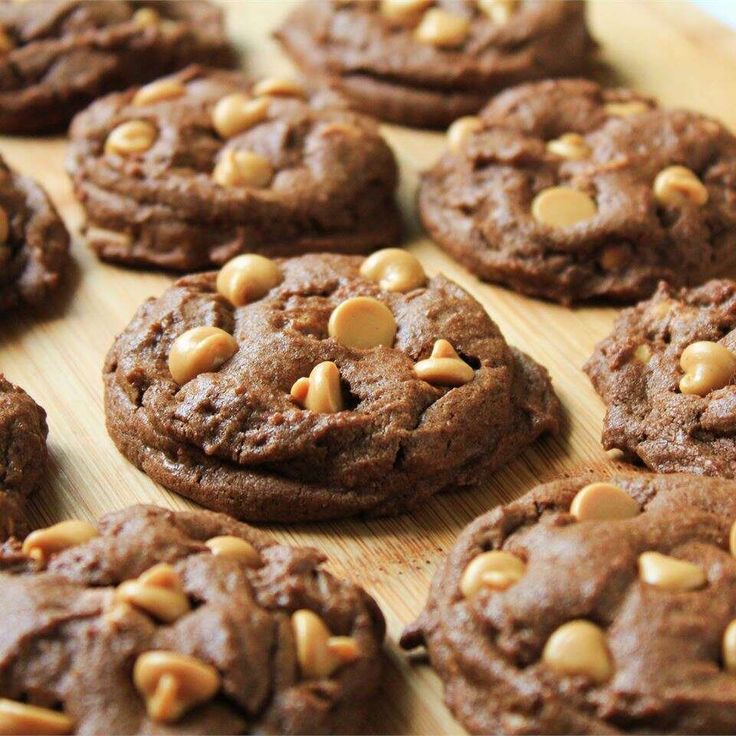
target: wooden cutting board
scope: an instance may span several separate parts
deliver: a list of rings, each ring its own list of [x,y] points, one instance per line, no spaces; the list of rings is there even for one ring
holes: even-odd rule
[[[475,516],[522,494],[535,484],[584,467],[601,467],[610,461],[599,445],[603,408],[580,368],[596,342],[608,333],[616,311],[605,308],[569,309],[525,298],[479,282],[423,237],[417,224],[413,205],[418,172],[432,163],[443,147],[443,135],[386,126],[385,133],[400,159],[402,171],[401,197],[411,226],[410,245],[430,273],[443,272],[460,283],[485,305],[508,339],[548,367],[567,413],[564,434],[538,442],[476,492],[450,494],[434,499],[415,517],[270,527],[281,541],[315,546],[328,553],[333,571],[351,576],[375,596],[388,618],[390,664],[371,730],[384,733],[463,733],[443,705],[441,684],[425,663],[410,663],[394,644],[402,629],[421,609],[434,570],[462,527]],[[38,179],[47,188],[74,235],[75,266],[62,294],[38,314],[19,313],[1,317],[0,366],[10,380],[24,386],[49,413],[51,472],[31,508],[32,519],[41,526],[70,517],[91,518],[139,501],[186,509],[190,503],[158,487],[119,455],[104,429],[101,376],[102,360],[116,333],[125,326],[142,300],[161,293],[172,279],[168,276],[113,267],[97,262],[77,233],[82,218],[64,170],[65,142],[61,139],[28,139],[0,137],[0,151],[14,167]],[[591,6],[591,25],[616,81],[659,96],[665,104],[687,106],[717,116],[736,130],[736,35],[683,2],[598,1]],[[289,64],[268,36],[292,4],[289,0],[254,0],[225,2],[230,31],[247,54],[248,67],[256,74],[290,72]]]

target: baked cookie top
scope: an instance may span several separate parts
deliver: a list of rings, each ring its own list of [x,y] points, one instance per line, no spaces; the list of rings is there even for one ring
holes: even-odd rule
[[[291,521],[346,516],[359,513],[388,514],[414,508],[431,495],[446,488],[476,486],[484,471],[495,470],[545,431],[557,429],[561,411],[545,369],[509,345],[478,302],[443,275],[427,278],[417,259],[405,250],[385,249],[367,258],[318,254],[274,261],[252,254],[233,259],[220,272],[183,277],[159,298],[146,302],[110,350],[104,371],[108,429],[122,452],[158,482],[205,505],[241,518]]]
[[[736,139],[722,124],[691,111],[662,109],[652,100],[623,89],[606,89],[585,80],[555,80],[520,86],[493,99],[478,117],[458,121],[448,132],[448,152],[422,179],[419,201],[422,221],[434,240],[483,279],[504,284],[518,291],[566,303],[594,298],[630,300],[649,296],[662,278],[676,285],[694,285],[731,268],[736,258],[736,178]]]
[[[231,66],[237,58],[224,33],[222,14],[217,7],[201,0],[180,0],[176,2],[146,2],[115,0],[88,3],[81,0],[26,0],[26,2],[0,2],[0,132],[37,133],[65,126],[75,112],[104,92],[151,79],[194,62],[206,62],[213,66]]]
[[[426,644],[431,660],[445,684],[447,704],[464,726],[474,733],[729,733],[735,730],[736,672],[736,483],[684,475],[614,474],[611,478],[579,477],[542,485],[517,501],[478,518],[461,535],[434,580],[426,609],[401,639],[405,648]]]
[[[607,407],[603,436],[605,449],[619,449],[659,472],[687,472],[736,478],[736,283],[729,280],[713,280],[698,288],[680,291],[662,283],[651,299],[621,313],[611,334],[599,344],[584,368]]]
[[[272,78],[249,84],[242,74],[193,67],[140,89],[106,96],[77,117],[72,125],[69,164],[77,194],[88,212],[88,240],[104,259],[190,271],[221,263],[243,251],[260,249],[274,255],[319,250],[367,251],[398,238],[402,228],[394,197],[398,172],[393,154],[381,137],[375,122],[348,110],[334,92],[310,91],[292,80]]]
[[[445,126],[457,116],[477,111],[493,92],[514,84],[543,77],[581,74],[593,45],[585,24],[584,2],[553,0],[366,0],[307,0],[296,7],[275,34],[301,67],[326,78],[348,94],[358,106],[386,119],[423,126]]]
[[[25,391],[9,382],[0,374],[0,542],[10,536],[22,534],[26,528],[24,508],[26,498],[39,488],[47,464],[46,440],[48,432],[45,412]]]
[[[96,525],[72,520],[30,534],[23,543],[6,544],[0,555],[1,611],[4,629],[0,651],[0,718],[10,733],[188,733],[345,733],[364,725],[367,705],[379,684],[384,621],[376,604],[359,586],[337,579],[323,569],[324,556],[314,549],[287,547],[224,515],[207,512],[175,512],[152,506],[136,506],[103,516]]]
[[[20,303],[38,304],[44,301],[58,286],[62,272],[69,259],[69,236],[64,224],[44,190],[32,180],[16,173],[0,158],[0,269],[0,310],[5,310],[16,306]]]

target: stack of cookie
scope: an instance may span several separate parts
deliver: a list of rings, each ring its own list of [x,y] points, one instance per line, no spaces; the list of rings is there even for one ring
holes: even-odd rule
[[[602,445],[656,472],[586,473],[547,484],[474,520],[462,533],[434,580],[425,609],[399,640],[405,650],[425,646],[455,717],[472,733],[736,733],[736,642],[736,283],[723,278],[736,263],[736,137],[718,122],[694,111],[662,108],[652,97],[588,80],[594,48],[580,0],[312,0],[300,1],[274,35],[305,76],[253,78],[239,70],[218,9],[204,0],[81,2],[0,4],[0,132],[35,134],[69,126],[67,170],[86,219],[81,234],[99,259],[122,266],[180,272],[163,293],[143,303],[108,351],[103,370],[106,429],[121,454],[157,483],[209,509],[180,512],[138,505],[103,515],[95,524],[70,518],[28,533],[25,503],[42,485],[47,462],[47,415],[24,391],[0,377],[0,615],[8,627],[0,642],[0,733],[337,733],[364,729],[381,680],[385,623],[377,602],[359,586],[331,576],[316,549],[282,545],[242,522],[296,522],[412,513],[446,490],[475,490],[540,437],[560,432],[564,412],[546,368],[509,343],[472,294],[401,247],[405,217],[396,199],[401,167],[377,120],[447,130],[445,153],[419,180],[418,217],[433,241],[482,280],[568,306],[581,302],[646,300],[625,310],[584,368],[607,406]],[[59,285],[69,261],[69,232],[44,191],[0,162],[0,310],[37,304]]]

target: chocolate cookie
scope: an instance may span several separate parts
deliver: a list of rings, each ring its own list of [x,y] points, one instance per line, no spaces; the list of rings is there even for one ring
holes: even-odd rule
[[[520,292],[566,303],[595,298],[633,301],[650,295],[661,278],[679,286],[694,285],[734,267],[736,257],[736,139],[722,124],[690,111],[660,109],[655,102],[624,89],[610,90],[584,80],[560,80],[524,85],[495,97],[478,117],[458,121],[448,132],[449,151],[422,179],[419,197],[420,216],[428,232],[440,245],[482,279],[507,285]]]
[[[292,80],[272,78],[250,85],[241,74],[190,68],[179,75],[99,100],[74,120],[69,164],[77,194],[88,214],[87,240],[104,260],[192,271],[221,264],[238,253],[254,251],[281,255],[311,251],[365,252],[400,239],[401,223],[394,197],[397,181],[396,161],[374,122],[352,112],[332,92],[310,92]]]
[[[103,516],[97,525],[71,520],[30,534],[22,544],[6,545],[0,554],[0,612],[4,625],[0,654],[0,720],[6,733],[150,734],[345,733],[365,725],[367,707],[379,684],[384,621],[376,603],[358,585],[338,580],[321,567],[326,557],[314,549],[283,546],[256,530],[212,512],[175,512],[152,506],[136,506]]]
[[[10,536],[22,534],[26,529],[24,510],[26,498],[39,488],[47,464],[46,440],[48,432],[45,413],[24,390],[8,382],[0,373],[0,542]]]
[[[64,268],[69,258],[69,235],[54,206],[42,188],[33,181],[12,171],[0,157],[0,311],[15,307],[18,303],[37,304],[43,302],[58,285]]]
[[[733,733],[736,729],[736,509],[736,483],[684,475],[615,474],[610,480],[583,476],[542,485],[516,502],[484,514],[465,529],[435,577],[425,611],[401,638],[403,647],[426,646],[433,665],[444,682],[447,704],[461,723],[472,733],[542,734],[679,733]]]
[[[181,278],[162,297],[145,303],[111,349],[104,370],[108,431],[122,453],[159,483],[214,509],[245,519],[293,521],[342,517],[358,514],[383,515],[411,510],[445,488],[474,487],[544,432],[558,428],[561,410],[545,370],[524,354],[508,346],[496,325],[473,298],[442,275],[427,279],[419,262],[405,250],[387,249],[368,257],[315,254],[276,262],[257,255],[240,256],[219,271]]]
[[[515,83],[547,77],[582,74],[594,45],[585,25],[584,2],[555,0],[375,0],[309,0],[296,7],[275,35],[298,65],[348,96],[356,107],[385,120],[422,127],[444,127],[460,116],[477,112],[492,94]]]
[[[101,94],[150,80],[195,62],[205,62],[212,66],[232,66],[237,58],[224,33],[222,15],[218,8],[201,0],[179,0],[175,2],[146,2],[115,0],[86,2],[82,0],[26,0],[26,2],[0,2],[0,131],[7,133],[42,133],[65,127],[72,115]]]
[[[658,472],[686,472],[736,478],[736,283],[729,280],[715,280],[692,290],[677,290],[663,283],[651,299],[621,313],[611,334],[599,344],[584,368],[607,407],[603,436],[604,448],[622,450],[629,459],[637,459]]]

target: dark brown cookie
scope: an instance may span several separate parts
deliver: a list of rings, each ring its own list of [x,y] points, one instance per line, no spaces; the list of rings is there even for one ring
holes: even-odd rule
[[[0,554],[0,614],[4,628],[0,653],[0,720],[9,733],[159,734],[342,733],[364,728],[367,708],[379,684],[385,621],[376,603],[357,585],[337,579],[323,569],[324,555],[314,549],[283,546],[256,530],[213,512],[175,512],[152,506],[136,506],[103,516],[96,526],[75,520],[34,532],[21,545],[6,545]],[[56,723],[57,730],[30,729],[24,718]]]
[[[594,44],[586,28],[584,3],[575,1],[493,0],[357,0],[309,0],[296,7],[275,35],[298,65],[348,96],[356,107],[385,120],[422,127],[444,127],[460,116],[478,112],[490,95],[514,84],[539,78],[582,74]]]
[[[0,157],[0,310],[5,310],[16,306],[20,303],[39,305],[58,287],[63,270],[69,259],[69,235],[54,206],[42,188],[32,180],[13,172]]]
[[[19,536],[27,529],[24,514],[24,508],[27,497],[38,489],[47,465],[47,455],[46,440],[48,432],[45,412],[25,391],[9,382],[0,374],[0,542],[12,535]]]
[[[562,480],[540,486],[521,499],[478,518],[461,535],[434,580],[426,609],[401,638],[406,649],[425,644],[433,665],[444,682],[447,703],[460,722],[472,733],[552,734],[655,733],[733,733],[736,729],[736,574],[734,521],[736,517],[736,483],[685,475],[660,476],[622,473],[604,481],[589,476]]]
[[[603,436],[604,448],[622,450],[631,459],[637,459],[658,472],[686,472],[736,478],[736,291],[736,283],[729,280],[715,280],[692,290],[677,290],[662,283],[651,299],[621,313],[611,334],[599,344],[584,368],[607,407]]]
[[[77,194],[88,214],[88,241],[104,260],[193,271],[221,264],[238,253],[257,250],[276,256],[311,251],[365,252],[400,239],[401,221],[394,197],[397,181],[396,161],[373,121],[349,111],[341,100],[330,92],[310,92],[290,80],[267,79],[251,85],[241,74],[194,68],[138,91],[133,90],[101,99],[74,120],[69,164]]]
[[[224,33],[222,14],[218,8],[202,0],[179,0],[173,2],[106,0],[27,0],[27,2],[0,2],[0,131],[8,133],[42,133],[65,127],[73,115],[103,93],[147,81],[195,62],[205,62],[212,66],[231,66],[237,58]]]
[[[389,248],[368,258],[318,254],[273,262],[260,256],[235,259],[220,272],[183,277],[160,298],[146,302],[110,350],[104,371],[108,430],[121,452],[158,482],[209,507],[244,519],[296,521],[364,514],[392,514],[416,508],[430,496],[447,488],[474,487],[544,432],[558,428],[561,410],[545,370],[524,354],[510,347],[480,304],[443,275],[427,280],[419,262],[408,252]],[[220,290],[242,306],[236,307],[216,289]]]
[[[660,109],[653,101],[626,90],[608,90],[584,80],[560,80],[531,84],[507,91],[490,102],[477,119],[460,121],[448,132],[449,151],[422,179],[419,201],[422,220],[429,233],[440,245],[482,279],[507,285],[520,292],[567,303],[596,298],[628,301],[649,296],[661,278],[679,286],[694,285],[731,269],[736,262],[736,139],[722,124],[690,111]]]

